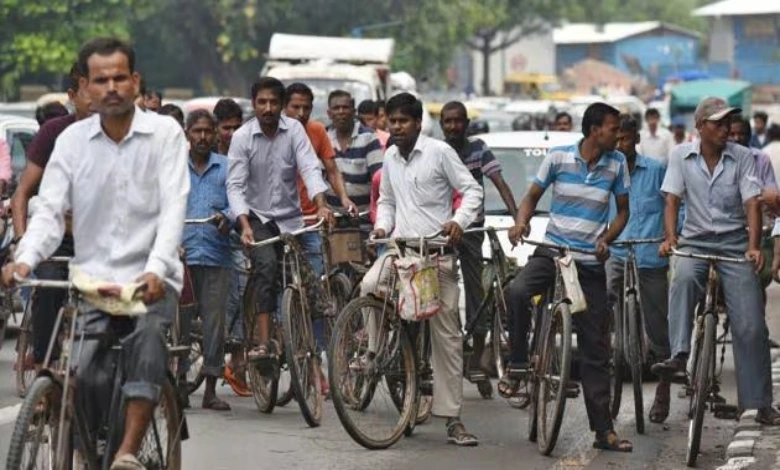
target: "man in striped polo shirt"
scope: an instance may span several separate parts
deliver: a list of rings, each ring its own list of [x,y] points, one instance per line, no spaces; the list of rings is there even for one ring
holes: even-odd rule
[[[335,161],[342,175],[347,195],[358,207],[360,212],[368,210],[370,202],[371,179],[375,172],[382,168],[383,154],[380,143],[376,134],[372,128],[362,125],[355,118],[355,111],[354,100],[348,92],[341,90],[335,90],[328,96],[328,115],[331,121],[331,125],[328,130],[328,135],[336,154]],[[332,189],[327,192],[327,201],[334,207],[344,210],[341,204],[341,200]]]
[[[608,246],[620,233],[627,223],[629,214],[629,173],[624,155],[616,151],[620,111],[602,103],[595,103],[587,108],[582,121],[583,139],[573,145],[551,149],[541,166],[537,175],[520,204],[515,226],[509,231],[509,239],[514,245],[530,234],[530,220],[544,191],[552,186],[552,201],[545,242],[595,251],[597,256],[574,254],[580,283],[587,302],[587,310],[573,316],[581,358],[580,368],[585,402],[591,429],[596,433],[595,448],[626,452],[632,451],[632,443],[618,439],[613,427],[609,407],[610,391],[608,311],[604,262],[609,256]],[[507,296],[510,313],[510,334],[511,354],[508,374],[499,382],[499,392],[507,398],[515,394],[521,380],[528,371],[528,333],[532,296],[543,294],[554,284],[556,272],[553,258],[558,254],[539,247],[512,283]],[[616,203],[616,217],[609,222],[610,200],[614,195]]]

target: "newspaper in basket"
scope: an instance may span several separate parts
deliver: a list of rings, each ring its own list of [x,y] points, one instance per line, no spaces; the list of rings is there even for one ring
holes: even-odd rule
[[[398,308],[401,318],[408,321],[421,321],[429,318],[439,313],[442,307],[440,296],[439,275],[438,256],[421,256],[414,253],[397,259],[394,263],[398,276],[399,303]]]

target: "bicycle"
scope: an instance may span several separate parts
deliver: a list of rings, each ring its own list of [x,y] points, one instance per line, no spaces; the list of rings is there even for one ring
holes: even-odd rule
[[[322,383],[321,359],[313,333],[312,316],[317,300],[312,301],[312,289],[316,279],[300,244],[295,237],[301,234],[317,230],[325,223],[323,219],[317,224],[286,234],[253,243],[251,247],[255,248],[283,242],[281,265],[282,295],[281,312],[284,328],[278,328],[276,315],[271,315],[269,320],[271,324],[269,336],[284,345],[284,351],[273,357],[265,364],[257,364],[249,368],[250,383],[257,407],[262,412],[270,414],[276,403],[281,365],[286,363],[289,368],[291,386],[305,420],[310,427],[318,427],[321,421],[324,398]],[[255,346],[257,315],[254,311],[254,290],[248,283],[244,297],[245,331],[248,350]]]
[[[389,283],[378,286],[378,293],[361,296],[351,301],[340,314],[328,350],[332,399],[341,423],[350,436],[359,444],[368,449],[384,449],[393,445],[404,435],[409,435],[422,416],[419,412],[423,397],[432,394],[428,388],[431,383],[426,366],[426,321],[418,325],[402,321],[398,313],[396,292],[397,274],[394,268],[387,268],[390,273]],[[373,244],[395,244],[399,251],[397,255],[385,257],[384,263],[392,263],[393,259],[406,256],[407,250],[427,256],[436,249],[446,244],[437,234],[425,237],[368,240]]]
[[[467,229],[464,233],[477,232],[486,232],[491,251],[491,256],[483,260],[484,264],[482,280],[483,284],[484,296],[473,317],[466,325],[464,329],[464,376],[473,383],[477,383],[480,394],[485,398],[486,392],[481,384],[490,379],[484,372],[477,374],[470,373],[467,369],[473,349],[470,343],[477,325],[480,321],[486,321],[490,334],[485,346],[489,345],[499,380],[504,375],[505,367],[505,359],[509,352],[509,336],[507,328],[508,316],[505,294],[514,275],[510,268],[510,264],[501,246],[497,232],[510,230],[508,228],[476,227]],[[523,408],[523,403],[510,398],[512,406]]]
[[[651,244],[663,242],[663,238],[647,239],[624,240],[613,242],[611,246],[627,248],[627,255],[623,266],[623,286],[620,298],[622,308],[615,306],[613,313],[614,340],[612,354],[612,361],[613,371],[612,378],[611,409],[612,419],[616,418],[619,412],[621,404],[625,364],[629,366],[632,379],[636,427],[638,434],[644,434],[645,428],[643,398],[643,370],[647,357],[647,344],[644,332],[644,314],[641,300],[640,281],[634,247],[641,244]]]
[[[583,250],[542,242],[536,242],[526,239],[521,242],[557,252],[555,259],[555,281],[547,293],[544,306],[538,311],[534,323],[531,354],[529,363],[530,371],[526,378],[530,399],[530,415],[528,425],[528,439],[533,442],[537,442],[538,450],[544,455],[550,455],[554,449],[560,430],[567,398],[576,398],[579,394],[579,387],[574,383],[570,383],[571,352],[572,344],[572,315],[570,311],[570,300],[565,292],[563,276],[557,260],[571,252],[595,256],[595,251]]]
[[[25,305],[16,346],[15,380],[17,393],[20,398],[24,398],[27,390],[37,376],[37,372],[33,363],[33,337],[32,314],[31,306],[34,298],[34,291],[30,294],[30,299]],[[52,257],[43,262],[46,263],[63,263],[68,264],[72,258],[69,257]],[[9,289],[8,295],[13,291]]]
[[[721,371],[716,371],[716,356],[717,328],[719,320],[718,312],[723,310],[719,305],[720,293],[720,283],[715,265],[720,262],[739,263],[748,263],[749,259],[690,253],[672,249],[672,255],[705,261],[709,264],[708,275],[704,291],[704,301],[697,306],[695,314],[695,330],[693,344],[693,353],[689,363],[689,378],[687,390],[690,396],[688,413],[689,427],[686,457],[686,464],[690,467],[695,466],[700,447],[705,409],[709,408],[717,417],[721,413],[729,415],[733,413],[735,406],[726,404],[724,398],[719,395],[720,387],[720,379],[725,358],[725,342],[722,348],[720,365]],[[724,338],[728,329],[728,320],[724,324]]]
[[[58,313],[54,331],[58,333],[51,338],[42,369],[32,384],[22,405],[14,427],[7,459],[6,468],[10,470],[36,468],[39,460],[43,468],[105,470],[111,465],[124,433],[124,406],[121,388],[123,381],[122,367],[123,353],[118,337],[132,324],[130,317],[112,317],[109,331],[100,333],[77,330],[77,320],[80,315],[78,290],[70,281],[28,280],[17,279],[19,287],[67,289],[69,295],[66,304]],[[181,467],[181,439],[188,438],[186,419],[180,410],[173,377],[169,375],[164,382],[154,418],[151,422],[137,456],[145,468],[177,470]],[[111,385],[108,413],[102,416],[96,430],[90,429],[88,415],[76,398],[76,366],[86,341],[99,341],[107,355],[104,363],[111,364],[113,369],[107,384]],[[60,345],[60,358],[52,368],[51,358],[56,344]]]

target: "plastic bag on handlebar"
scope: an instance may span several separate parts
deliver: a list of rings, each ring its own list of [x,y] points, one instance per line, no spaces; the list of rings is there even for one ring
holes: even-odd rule
[[[421,321],[429,318],[439,313],[443,307],[440,295],[438,256],[422,256],[415,254],[409,254],[395,260],[394,265],[398,274],[398,283],[399,299],[398,308],[401,318],[408,321]]]
[[[566,296],[570,302],[570,312],[573,314],[585,311],[587,308],[587,303],[579,281],[576,264],[570,253],[565,256],[557,258],[557,260],[563,279]]]

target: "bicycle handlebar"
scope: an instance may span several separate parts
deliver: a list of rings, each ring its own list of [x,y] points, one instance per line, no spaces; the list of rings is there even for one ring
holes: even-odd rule
[[[206,224],[215,222],[217,219],[217,215],[215,214],[211,216],[206,218],[194,219],[185,219],[184,223],[188,225],[191,224]]]
[[[289,233],[289,235],[293,236],[297,236],[304,233],[311,232],[318,230],[324,223],[324,219],[320,219],[318,223],[303,228]],[[277,236],[264,240],[255,242],[249,245],[251,247],[260,247],[269,245],[280,242],[282,238],[281,236]]]
[[[475,227],[466,229],[463,233],[476,233],[489,232],[493,231],[494,232],[498,232],[509,231],[512,227],[496,227],[489,226],[485,227]]]
[[[616,247],[637,245],[642,244],[648,244],[661,243],[666,239],[662,237],[658,238],[634,239],[615,241],[611,245]]]
[[[23,278],[14,272],[13,276],[16,283],[16,287],[21,288],[27,287],[34,288],[51,288],[69,290],[74,288],[73,282],[68,281],[35,279]]]
[[[440,244],[444,246],[448,243],[448,239],[438,239],[436,238],[442,235],[442,230],[430,235],[418,237],[400,237],[384,238],[380,239],[376,238],[370,238],[365,242],[370,245],[378,245],[394,243],[411,243],[418,242],[422,240],[428,242],[433,241],[436,245]]]
[[[69,263],[72,259],[72,257],[62,256],[54,256],[49,258],[42,261],[42,263]]]
[[[347,213],[342,213],[334,211],[333,216],[338,219],[338,218],[342,218],[346,217],[355,218],[365,217],[369,215],[369,211],[360,212],[354,215]],[[319,217],[316,215],[307,215],[303,217],[304,221],[310,221],[319,220]]]
[[[521,239],[521,244],[526,243],[539,247],[546,248],[557,251],[561,253],[571,252],[583,254],[588,255],[596,255],[596,252],[592,250],[587,250],[558,245],[550,243],[542,242],[538,242],[526,239]]]
[[[671,251],[672,255],[689,258],[707,261],[710,262],[722,262],[743,263],[747,263],[751,261],[746,258],[741,258],[727,257],[715,255],[708,255],[685,252],[679,251],[673,247]]]

